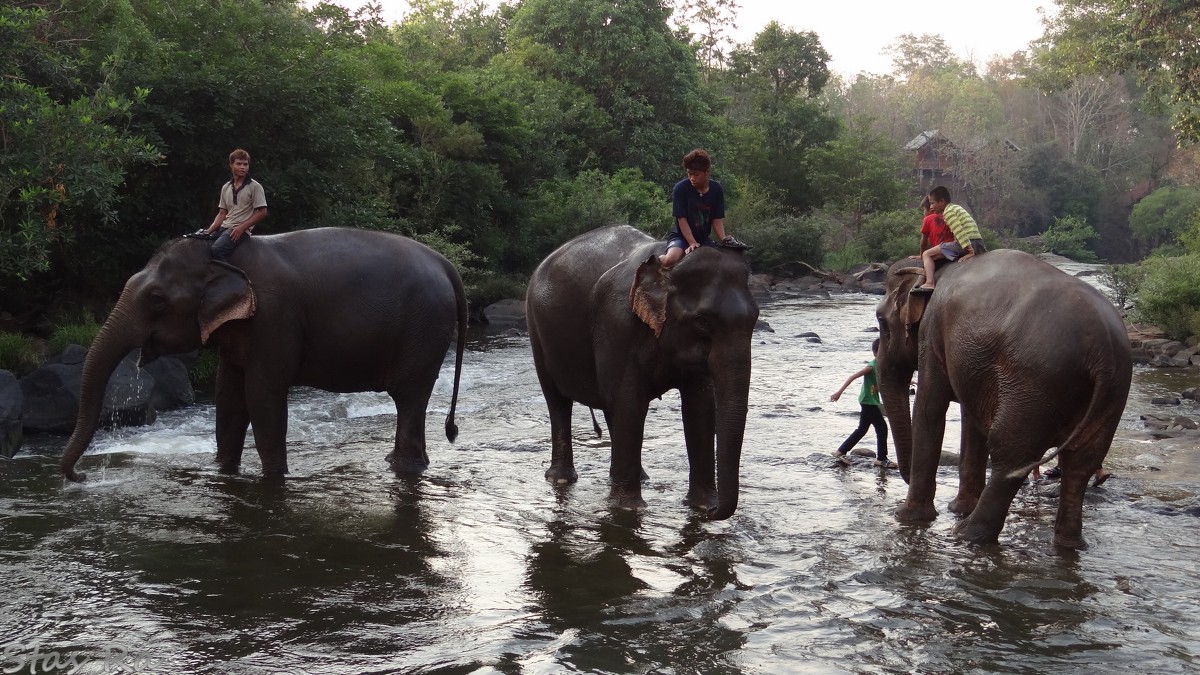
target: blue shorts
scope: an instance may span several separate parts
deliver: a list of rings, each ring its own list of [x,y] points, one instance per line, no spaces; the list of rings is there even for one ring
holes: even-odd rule
[[[678,235],[671,235],[668,239],[666,250],[669,252],[671,248],[679,248],[686,251],[688,244],[682,236]],[[701,246],[717,247],[716,243],[707,238],[697,242]]]
[[[956,242],[941,243],[939,247],[942,253],[947,260],[951,262],[955,261],[967,253],[967,250]]]

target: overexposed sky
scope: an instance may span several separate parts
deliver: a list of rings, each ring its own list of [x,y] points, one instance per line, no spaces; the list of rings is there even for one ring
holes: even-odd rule
[[[1051,16],[1058,10],[1053,0],[966,0],[958,2],[937,0],[740,0],[741,9],[736,20],[738,27],[733,36],[738,42],[747,42],[771,20],[776,20],[784,27],[799,31],[811,30],[816,33],[831,56],[830,68],[849,77],[861,71],[882,74],[891,72],[891,58],[881,52],[903,34],[939,34],[960,58],[973,60],[983,66],[994,55],[1006,56],[1025,47],[1043,33],[1040,8]],[[410,6],[403,0],[381,0],[386,21],[398,21]],[[361,0],[335,0],[352,10],[365,3]]]
[[[983,66],[995,54],[1005,56],[1022,49],[1044,32],[1039,7],[1051,16],[1058,12],[1053,0],[967,0],[959,2],[906,0],[741,0],[736,40],[747,42],[772,19],[793,30],[815,32],[831,56],[830,69],[850,76],[861,71],[881,74],[891,72],[891,57],[880,53],[902,34],[924,34],[941,35],[949,47],[961,58],[974,60]]]

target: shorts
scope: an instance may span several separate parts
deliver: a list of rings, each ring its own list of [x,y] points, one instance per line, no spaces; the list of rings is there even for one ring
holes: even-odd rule
[[[952,263],[967,253],[968,251],[956,242],[941,243],[939,246],[941,252],[946,259]]]
[[[666,250],[669,252],[671,248],[679,248],[686,251],[688,245],[685,239],[680,235],[671,235],[668,239]],[[697,242],[701,246],[717,247],[716,243],[707,238]]]

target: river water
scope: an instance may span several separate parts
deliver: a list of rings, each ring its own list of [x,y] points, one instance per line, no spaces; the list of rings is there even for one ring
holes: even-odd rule
[[[283,486],[259,483],[257,455],[248,448],[242,477],[220,476],[212,469],[214,408],[204,404],[161,415],[153,426],[102,432],[81,464],[91,478],[82,486],[64,484],[56,464],[65,438],[33,438],[26,453],[0,465],[0,640],[3,672],[302,673],[1088,673],[1120,669],[1169,674],[1200,669],[1200,486],[1167,496],[1120,472],[1102,488],[1088,490],[1084,527],[1091,549],[1067,554],[1053,548],[1054,484],[1030,484],[1020,492],[998,546],[970,547],[949,535],[955,518],[944,510],[958,480],[954,468],[939,470],[938,519],[928,526],[900,525],[890,513],[906,492],[903,480],[859,455],[851,468],[837,467],[829,454],[857,424],[856,382],[838,404],[828,396],[870,357],[876,297],[851,295],[830,299],[789,299],[763,305],[762,316],[775,330],[756,332],[739,510],[726,522],[705,522],[682,504],[688,472],[675,393],[652,405],[644,454],[647,510],[635,514],[607,510],[608,439],[594,437],[586,408],[575,410],[578,484],[557,489],[542,478],[549,461],[549,425],[525,336],[476,335],[465,360],[456,444],[447,443],[441,431],[448,402],[452,358],[434,393],[428,425],[430,468],[420,479],[399,478],[384,464],[394,433],[393,407],[386,394],[337,395],[302,389],[293,391],[289,432],[291,476]],[[1135,391],[1121,427],[1139,427],[1133,399],[1150,395],[1155,384]],[[819,344],[797,336],[817,332]]]

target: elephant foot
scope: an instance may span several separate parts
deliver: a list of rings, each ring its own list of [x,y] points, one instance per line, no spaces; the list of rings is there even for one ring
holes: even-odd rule
[[[390,465],[394,472],[402,474],[421,474],[428,469],[428,463],[427,456],[423,457],[415,457],[411,456],[399,457],[394,452],[389,454],[384,458]]]
[[[546,480],[557,485],[563,485],[572,484],[576,482],[578,478],[577,473],[573,466],[552,465],[545,471],[545,476]]]
[[[911,500],[905,500],[897,509],[895,513],[896,518],[901,521],[913,521],[926,522],[934,520],[939,513],[931,503],[927,503],[915,502]]]
[[[684,502],[687,506],[701,510],[707,511],[718,506],[718,500],[715,489],[711,488],[691,488],[685,497]]]
[[[1067,535],[1056,532],[1054,538],[1054,543],[1057,547],[1076,550],[1088,550],[1088,545],[1081,534]]]
[[[609,503],[611,507],[622,510],[639,512],[644,511],[647,507],[647,503],[640,497],[640,491],[631,491],[614,487],[611,491],[609,497]]]
[[[235,463],[231,464],[223,463],[219,463],[217,469],[219,474],[228,475],[238,475],[240,472],[240,464]]]
[[[978,523],[968,517],[954,526],[951,531],[954,536],[969,543],[979,545],[993,544],[998,543],[999,530],[991,526]]]
[[[965,497],[960,495],[952,500],[948,506],[949,511],[958,515],[969,516],[974,510],[978,502],[978,497]]]

